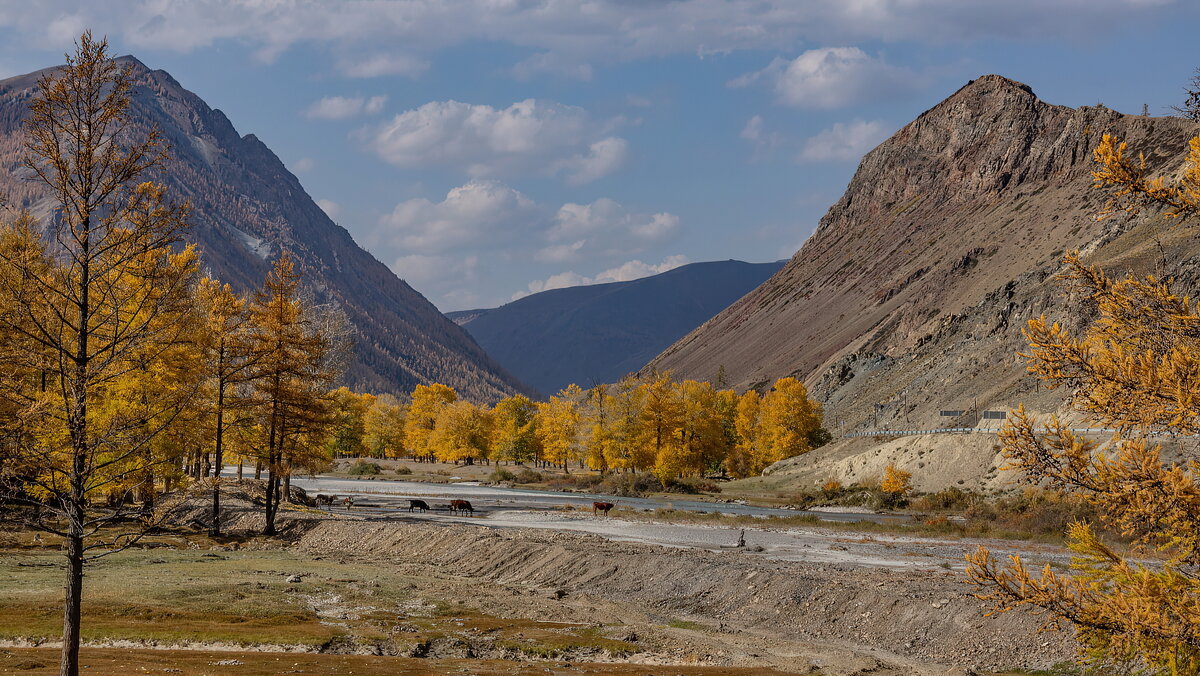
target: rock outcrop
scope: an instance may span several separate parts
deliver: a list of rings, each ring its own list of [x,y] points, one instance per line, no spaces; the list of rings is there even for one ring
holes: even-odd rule
[[[1108,196],[1092,186],[1093,150],[1103,133],[1113,133],[1144,153],[1151,169],[1170,173],[1182,166],[1188,139],[1200,132],[1200,125],[1182,119],[1129,116],[1098,105],[1074,109],[1040,102],[1027,86],[994,74],[975,80],[909,124],[865,156],[844,195],[822,219],[814,234],[777,275],[656,357],[648,368],[670,369],[682,377],[712,378],[721,363],[736,386],[761,388],[782,375],[801,377],[827,406],[829,427],[844,433],[879,428],[912,429],[975,423],[969,414],[959,421],[940,418],[939,410],[1007,409],[1023,402],[1041,410],[1055,410],[1063,396],[1037,388],[1014,353],[1023,346],[1020,330],[1031,317],[1077,318],[1075,300],[1056,277],[1064,252],[1077,249],[1114,272],[1155,272],[1194,285],[1198,244],[1183,228],[1172,229],[1152,214],[1096,219]]]

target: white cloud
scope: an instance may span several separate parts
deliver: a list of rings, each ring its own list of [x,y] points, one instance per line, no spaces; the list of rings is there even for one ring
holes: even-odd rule
[[[879,121],[854,120],[848,123],[839,122],[806,140],[797,158],[800,162],[840,162],[857,161],[866,153],[888,137],[890,127]]]
[[[427,71],[430,65],[428,60],[405,55],[391,54],[378,54],[362,59],[345,59],[340,62],[339,69],[346,76],[358,78],[372,78],[393,75],[415,78]]]
[[[523,286],[530,277],[550,272],[545,266],[583,263],[611,267],[589,277],[580,276],[573,283],[592,283],[630,279],[663,271],[687,261],[674,255],[655,265],[640,262],[667,244],[683,229],[679,218],[668,212],[647,213],[630,209],[607,197],[585,204],[567,203],[557,207],[538,203],[513,188],[493,180],[476,179],[450,190],[440,202],[422,198],[403,200],[377,222],[375,229],[364,238],[367,246],[383,260],[393,261],[394,272],[413,283],[442,308],[461,308],[487,302],[503,302],[515,287]],[[553,284],[566,285],[574,273],[560,273]]]
[[[312,119],[338,120],[367,115],[372,115],[381,112],[387,100],[387,96],[353,97],[332,96],[322,98],[311,105],[305,110],[305,115]]]
[[[559,208],[554,217],[554,224],[545,235],[553,242],[582,240],[595,243],[593,247],[609,251],[627,251],[634,253],[648,241],[662,241],[677,233],[680,227],[678,216],[665,212],[652,214],[630,212],[617,202],[608,198],[601,198],[589,204],[568,203]]]
[[[576,186],[588,183],[610,174],[623,164],[627,155],[627,144],[624,139],[617,137],[608,137],[590,145],[586,154],[577,154],[568,159],[562,160],[554,165],[553,173],[565,173],[567,183]]]
[[[630,260],[618,266],[608,269],[589,277],[570,271],[555,274],[544,280],[536,280],[528,284],[528,291],[514,293],[512,301],[531,294],[554,289],[585,285],[629,281],[669,271],[688,263],[688,258],[683,255],[673,255],[667,257],[657,265],[647,264],[639,260]]]
[[[547,246],[539,250],[534,254],[534,258],[539,261],[551,263],[561,263],[575,260],[579,258],[579,252],[587,242],[586,240],[578,240],[570,243]]]
[[[321,2],[197,0],[111,0],[89,4],[71,0],[47,0],[11,6],[0,18],[0,23],[14,28],[29,41],[64,50],[86,25],[127,45],[185,51],[223,41],[243,42],[269,59],[300,43],[324,45],[341,54],[361,54],[368,49],[388,54],[398,44],[414,58],[474,40],[514,45],[535,53],[551,53],[574,62],[614,62],[676,54],[708,54],[742,50],[787,50],[810,41],[881,41],[966,42],[992,38],[1091,36],[1098,30],[1111,34],[1122,30],[1126,20],[1180,6],[1175,0],[1012,0],[1001,2],[967,2],[956,0],[694,0],[670,2],[630,2],[626,0],[596,0],[586,3],[499,0],[356,2]],[[363,73],[393,74],[380,66]]]
[[[749,119],[739,135],[743,139],[751,141],[758,141],[762,137],[763,131],[763,118],[756,114]]]
[[[297,160],[289,165],[293,172],[297,172],[301,173],[311,171],[316,165],[316,161],[312,158],[308,157],[304,157]]]
[[[335,201],[327,199],[317,199],[316,203],[325,213],[331,219],[336,221],[337,217],[340,212],[340,206]]]
[[[386,161],[401,167],[412,168],[436,165],[458,168],[475,178],[502,174],[536,174],[563,175],[568,183],[577,185],[593,181],[617,169],[626,156],[626,142],[622,138],[604,135],[611,124],[594,121],[583,109],[553,102],[528,99],[502,109],[453,101],[432,102],[402,113],[372,131],[369,147]]]
[[[883,99],[911,91],[919,85],[919,78],[910,70],[890,65],[879,59],[872,58],[856,47],[836,47],[810,50],[790,61],[776,58],[764,70],[744,75],[729,82],[730,86],[740,87],[762,82],[771,85],[780,101],[794,107],[827,109],[838,108],[867,101]]]
[[[473,180],[462,186],[450,190],[443,201],[436,203],[424,198],[411,199],[400,203],[382,219],[374,237],[379,244],[393,250],[418,252],[423,254],[440,253],[478,247],[521,237],[540,221],[541,210],[525,195],[497,181]]]

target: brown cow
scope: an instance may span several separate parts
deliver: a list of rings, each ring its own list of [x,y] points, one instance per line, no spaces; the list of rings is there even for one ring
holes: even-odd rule
[[[317,494],[315,497],[316,504],[319,506],[332,506],[335,500],[335,496],[322,494]]]
[[[449,505],[449,509],[452,514],[456,512],[466,512],[473,515],[474,509],[469,501],[460,499],[453,499]]]
[[[352,496],[347,496],[343,501],[344,506],[348,511],[352,508],[354,504],[354,500]]]
[[[595,515],[598,511],[603,513],[607,517],[609,512],[615,505],[613,503],[603,502],[593,502],[593,514]]]

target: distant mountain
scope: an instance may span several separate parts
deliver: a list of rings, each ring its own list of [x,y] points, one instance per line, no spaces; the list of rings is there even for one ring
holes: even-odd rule
[[[721,364],[733,385],[762,388],[781,376],[798,376],[826,405],[832,427],[853,433],[876,428],[917,429],[976,423],[969,413],[953,420],[939,416],[939,410],[1009,409],[1022,402],[1043,413],[1061,409],[1065,392],[1035,387],[1015,353],[1026,346],[1020,331],[1027,321],[1044,313],[1076,330],[1089,318],[1080,316],[1081,300],[1058,279],[1063,252],[1079,249],[1088,262],[1102,265],[1116,278],[1128,272],[1174,279],[1184,292],[1200,290],[1200,246],[1194,228],[1173,227],[1153,212],[1096,219],[1108,196],[1093,186],[1093,152],[1105,132],[1128,142],[1131,154],[1143,153],[1151,172],[1175,173],[1184,165],[1188,139],[1200,133],[1199,124],[1185,119],[1125,115],[1102,106],[1066,107],[1041,102],[1029,87],[995,74],[972,81],[895,133],[865,156],[841,199],[824,216],[812,237],[773,278],[664,351],[648,367],[673,370],[679,377],[712,378]]]
[[[469,398],[486,401],[526,389],[483,351],[464,330],[445,318],[431,303],[355,243],[347,231],[330,220],[271,150],[253,135],[240,136],[226,116],[186,90],[165,71],[149,69],[131,56],[120,58],[134,69],[131,116],[142,130],[156,126],[170,146],[171,158],[157,178],[168,185],[173,199],[191,201],[193,228],[187,237],[198,242],[203,252],[203,264],[213,275],[243,291],[257,288],[282,247],[296,255],[306,283],[322,298],[339,302],[357,331],[354,360],[344,382],[359,391],[405,393],[417,384],[435,381],[450,385]],[[0,81],[0,194],[16,207],[27,207],[45,219],[54,207],[40,183],[30,181],[20,164],[24,121],[42,71]]]
[[[730,260],[689,264],[663,273],[632,281],[563,288],[536,293],[495,309],[452,312],[447,315],[465,327],[480,345],[508,371],[543,394],[552,394],[573,382],[585,388],[595,383],[612,382],[639,369],[660,351],[759,285],[782,267],[783,261],[755,264]]]

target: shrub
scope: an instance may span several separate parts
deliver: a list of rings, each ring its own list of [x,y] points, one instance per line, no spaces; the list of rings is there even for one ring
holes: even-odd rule
[[[358,476],[377,475],[381,473],[382,469],[379,464],[372,462],[367,462],[360,460],[347,469],[347,473],[353,476]]]
[[[838,479],[830,477],[822,484],[821,489],[826,498],[831,499],[835,498],[843,492],[844,488],[843,484]]]
[[[525,484],[542,482],[544,478],[542,474],[534,470],[527,468],[522,468],[516,475],[516,482]]]
[[[413,473],[411,469],[404,465],[400,465],[393,471],[397,475],[410,475]]]
[[[506,482],[514,482],[518,479],[514,473],[507,469],[502,468],[498,468],[493,471],[489,477],[489,481],[493,483]]]

